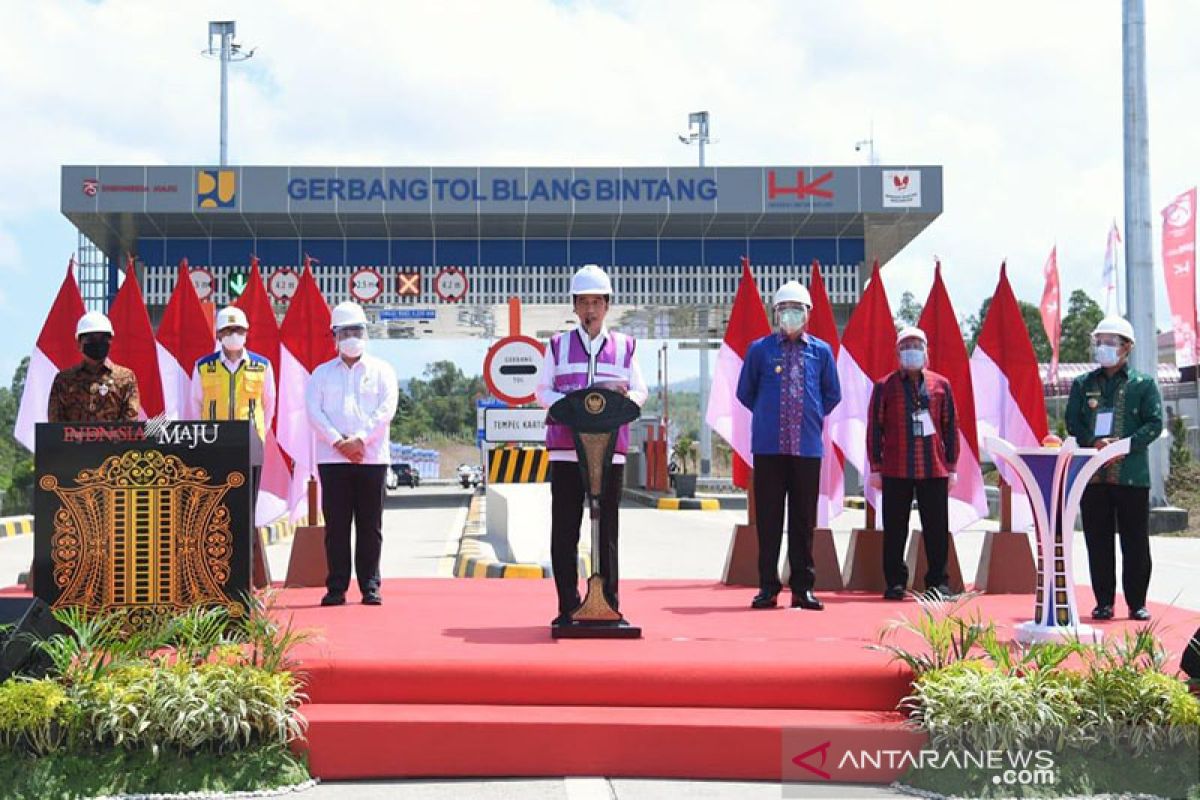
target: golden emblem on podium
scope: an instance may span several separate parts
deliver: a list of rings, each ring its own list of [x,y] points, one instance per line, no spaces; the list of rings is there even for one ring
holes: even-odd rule
[[[43,475],[38,487],[54,493],[62,505],[54,514],[50,544],[54,586],[61,592],[53,607],[79,606],[88,609],[123,608],[129,610],[131,623],[180,612],[197,605],[225,606],[233,617],[246,613],[242,599],[228,596],[222,587],[229,580],[234,544],[230,510],[224,501],[226,493],[245,484],[245,473],[229,472],[223,483],[214,483],[208,470],[190,466],[176,456],[154,451],[133,450],[107,457],[97,468],[78,471],[74,486],[61,485],[57,476]]]

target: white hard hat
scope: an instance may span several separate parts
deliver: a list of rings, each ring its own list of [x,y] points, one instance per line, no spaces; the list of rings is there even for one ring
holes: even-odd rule
[[[1115,334],[1123,337],[1131,342],[1135,342],[1134,332],[1131,323],[1122,317],[1113,315],[1113,316],[1104,317],[1092,332],[1093,337],[1099,334]]]
[[[588,264],[579,269],[572,278],[570,286],[570,295],[612,295],[613,291],[611,282],[607,273],[595,264]]]
[[[361,306],[354,302],[346,301],[335,306],[331,314],[331,328],[335,330],[342,327],[361,326],[367,326],[367,319]]]
[[[907,339],[918,339],[927,345],[928,341],[926,333],[920,328],[913,326],[908,326],[903,328],[898,332],[896,341],[897,345]]]
[[[783,284],[775,293],[773,301],[773,306],[775,307],[788,302],[800,303],[810,308],[812,307],[812,302],[810,294],[807,288],[802,285],[799,281],[791,280]]]
[[[244,312],[239,308],[235,306],[230,306],[223,309],[218,313],[216,321],[216,328],[218,331],[225,328],[234,327],[249,328],[248,320]]]
[[[86,334],[93,333],[106,333],[113,336],[114,332],[111,322],[103,312],[96,311],[92,311],[84,314],[78,321],[75,334],[77,338]]]

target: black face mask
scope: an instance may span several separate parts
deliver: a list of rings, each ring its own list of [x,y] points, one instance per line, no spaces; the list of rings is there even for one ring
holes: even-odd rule
[[[110,351],[111,342],[106,339],[95,340],[95,338],[84,342],[82,348],[82,352],[89,358],[95,361],[101,362],[106,359]]]

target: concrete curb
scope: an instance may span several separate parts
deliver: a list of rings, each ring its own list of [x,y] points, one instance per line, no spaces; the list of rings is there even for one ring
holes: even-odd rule
[[[454,569],[454,577],[460,578],[542,579],[551,576],[551,569],[540,564],[504,562],[497,558],[493,545],[484,540],[486,529],[484,518],[487,497],[481,493],[472,498],[465,522]],[[582,552],[580,558],[580,572],[585,575],[590,574],[590,558]]]
[[[33,531],[33,521],[34,519],[32,515],[22,515],[16,516],[0,518],[0,538],[31,534]]]
[[[720,501],[713,498],[658,498],[657,505],[658,510],[687,510],[718,511],[722,508]]]
[[[265,526],[258,526],[259,534],[264,537],[267,544],[272,545],[289,540],[293,537],[296,526],[286,518],[284,518]]]

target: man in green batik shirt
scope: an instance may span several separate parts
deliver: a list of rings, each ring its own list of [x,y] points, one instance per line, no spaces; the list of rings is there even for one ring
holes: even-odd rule
[[[1155,378],[1130,369],[1127,362],[1135,342],[1131,323],[1114,315],[1101,321],[1093,332],[1094,355],[1100,367],[1073,380],[1065,415],[1068,432],[1081,446],[1101,448],[1120,439],[1130,437],[1130,453],[1106,465],[1093,478],[1083,494],[1080,506],[1096,607],[1092,612],[1093,620],[1112,620],[1116,584],[1114,534],[1119,531],[1123,563],[1122,580],[1124,595],[1131,619],[1142,621],[1151,619],[1145,604],[1151,569],[1151,557],[1148,537],[1150,476],[1148,448],[1162,432],[1161,396]]]

